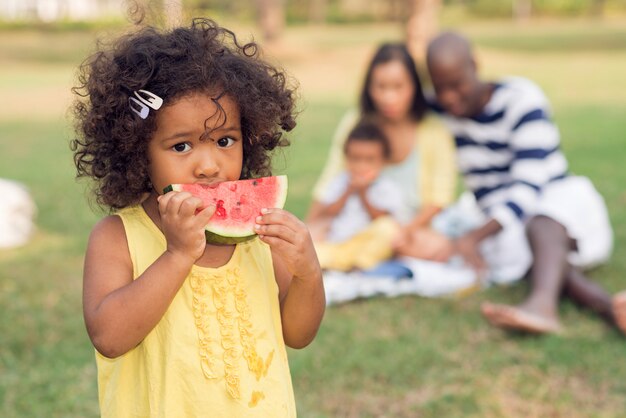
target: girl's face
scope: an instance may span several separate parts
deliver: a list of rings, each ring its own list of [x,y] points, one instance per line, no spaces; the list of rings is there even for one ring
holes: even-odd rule
[[[168,184],[181,183],[202,183],[206,184],[239,179],[242,170],[243,148],[240,114],[238,104],[228,96],[223,96],[217,101],[224,111],[220,111],[209,95],[200,92],[183,97],[172,104],[157,111],[157,129],[148,145],[149,175],[154,188],[159,194]]]
[[[384,151],[382,144],[373,141],[356,139],[349,141],[347,146],[345,156],[347,170],[352,177],[372,180],[377,177],[384,167],[386,162]]]
[[[376,109],[383,118],[392,121],[398,121],[407,117],[410,112],[414,98],[415,88],[409,73],[403,64],[396,60],[378,64],[373,68],[369,85],[369,93]]]

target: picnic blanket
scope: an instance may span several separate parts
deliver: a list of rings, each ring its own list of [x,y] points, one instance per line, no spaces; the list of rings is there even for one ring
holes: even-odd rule
[[[364,272],[353,272],[347,273],[336,271],[325,271],[323,276],[327,305],[333,305],[347,302],[358,299],[377,297],[395,297],[405,295],[416,295],[426,297],[457,297],[465,295],[483,287],[481,280],[473,270],[456,261],[443,263],[403,257],[396,260],[411,271],[411,277],[398,277],[390,275],[371,275]]]

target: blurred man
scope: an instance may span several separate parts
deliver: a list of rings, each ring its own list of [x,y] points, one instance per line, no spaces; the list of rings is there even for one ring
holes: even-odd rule
[[[518,272],[525,263],[530,264],[530,291],[525,300],[517,306],[483,303],[482,313],[491,324],[505,328],[537,333],[559,332],[558,299],[562,293],[597,313],[624,332],[626,328],[626,293],[612,297],[596,284],[587,279],[580,270],[607,261],[612,250],[612,233],[604,201],[587,178],[570,175],[565,157],[561,151],[559,133],[551,118],[549,102],[539,87],[528,79],[508,78],[495,82],[481,81],[469,41],[459,34],[448,32],[437,36],[428,46],[427,63],[436,97],[435,107],[455,136],[458,162],[466,187],[472,192],[485,216],[483,225],[463,235],[456,242],[456,251],[473,267],[493,272],[495,266],[501,269],[509,262]],[[509,232],[521,229],[527,232],[521,235]],[[527,243],[532,256],[526,258]],[[489,248],[482,244],[490,241],[493,245]]]

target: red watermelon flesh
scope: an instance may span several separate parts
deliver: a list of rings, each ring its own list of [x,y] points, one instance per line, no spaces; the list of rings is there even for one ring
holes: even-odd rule
[[[205,229],[208,243],[232,244],[250,239],[255,236],[255,218],[260,215],[263,208],[283,208],[286,199],[288,184],[287,177],[282,175],[261,178],[223,182],[209,185],[203,184],[172,184],[163,191],[186,191],[203,200],[203,207],[216,204],[216,210]]]

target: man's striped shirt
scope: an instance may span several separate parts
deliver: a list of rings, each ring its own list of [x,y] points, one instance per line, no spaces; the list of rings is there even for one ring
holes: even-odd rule
[[[448,115],[438,106],[433,106],[454,134],[457,148],[457,163],[467,188],[473,192],[480,207],[491,217],[497,220],[503,227],[512,222],[523,221],[533,214],[543,185],[567,175],[567,162],[560,149],[560,136],[557,128],[552,121],[549,102],[539,87],[527,79],[510,77],[497,83],[491,98],[480,114],[471,118],[458,118]]]

